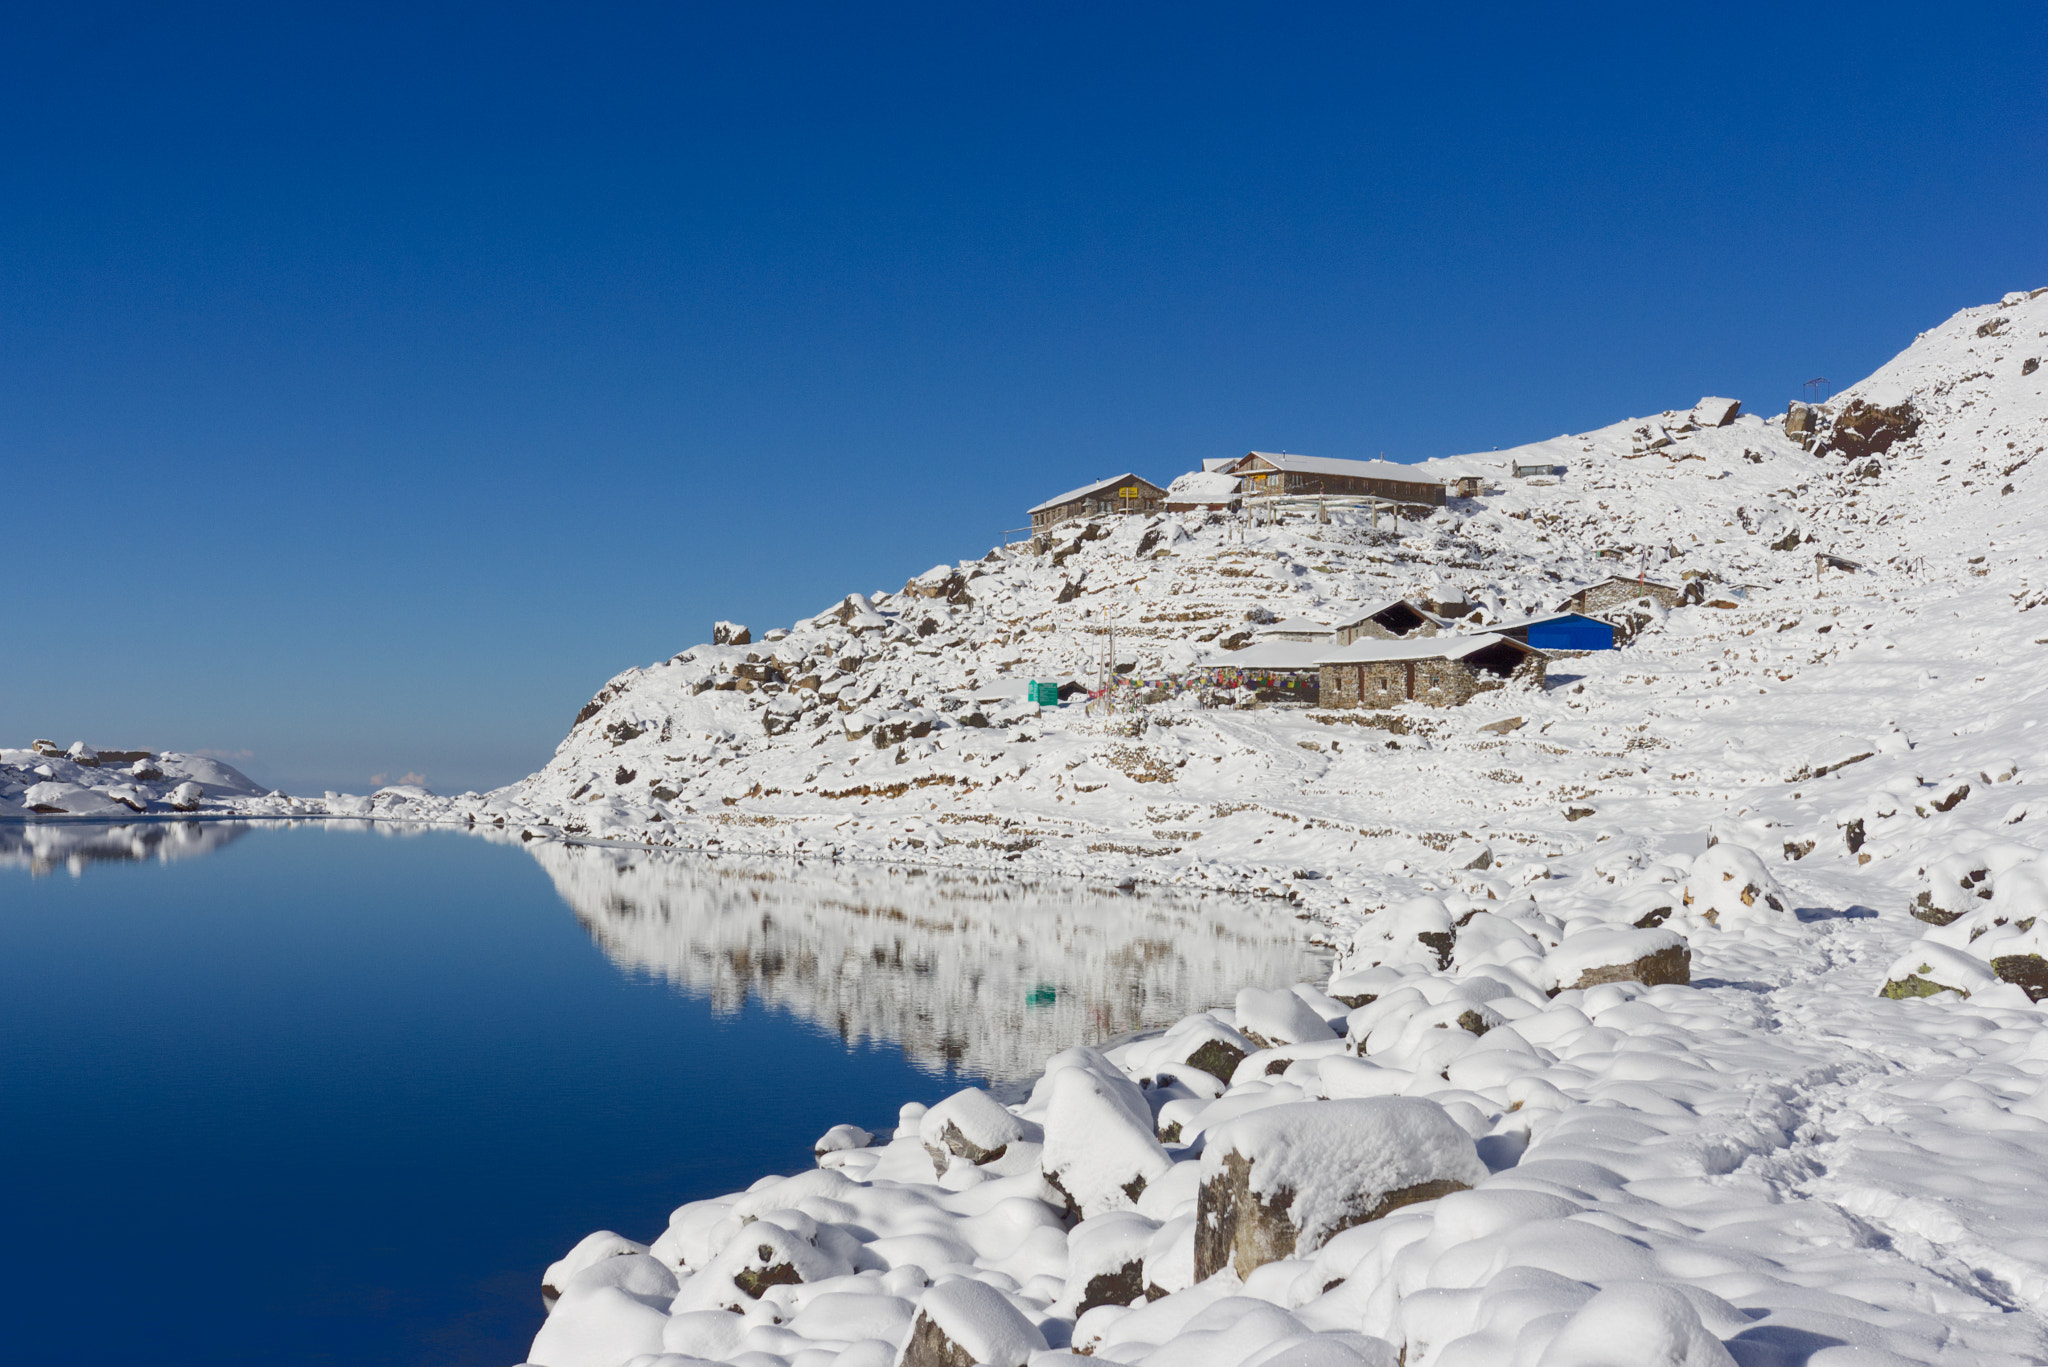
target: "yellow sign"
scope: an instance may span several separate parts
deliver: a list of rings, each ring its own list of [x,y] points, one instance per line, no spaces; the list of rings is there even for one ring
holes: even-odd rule
[[[1137,486],[1124,486],[1118,490],[1121,497],[1128,499],[1135,499],[1143,497],[1142,490]]]

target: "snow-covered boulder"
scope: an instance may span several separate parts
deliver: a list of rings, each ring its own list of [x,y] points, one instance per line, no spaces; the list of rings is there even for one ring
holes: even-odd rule
[[[1332,1032],[1324,1018],[1299,995],[1287,989],[1244,988],[1236,996],[1235,1014],[1239,1031],[1262,1048],[1325,1041],[1332,1039]]]
[[[1359,968],[1383,964],[1439,969],[1449,966],[1456,939],[1456,925],[1444,901],[1434,896],[1422,895],[1400,901],[1371,915],[1356,933],[1347,963]]]
[[[1041,1173],[1065,1200],[1070,1217],[1081,1218],[1134,1207],[1146,1186],[1173,1166],[1154,1131],[1151,1110],[1137,1086],[1093,1050],[1073,1049],[1055,1057],[1053,1065],[1067,1062],[1040,1080],[1046,1095]]]
[[[1689,418],[1696,426],[1704,428],[1721,428],[1732,424],[1742,407],[1739,400],[1714,397],[1702,397],[1692,410]]]
[[[1910,909],[1912,916],[1936,926],[1945,926],[1980,907],[1982,901],[1992,897],[1988,862],[1974,854],[1946,854],[1929,862],[1926,873],[1926,887],[1916,895]]]
[[[982,1089],[969,1087],[931,1107],[919,1121],[919,1136],[941,1176],[956,1156],[974,1165],[983,1165],[1002,1157],[1013,1143],[1035,1137],[1038,1127],[1020,1119]]]
[[[1754,851],[1724,841],[1709,848],[1694,861],[1680,900],[1691,917],[1723,929],[1743,924],[1762,924],[1784,919],[1791,909],[1789,897]]]
[[[1170,1053],[1174,1061],[1205,1072],[1227,1083],[1240,1063],[1260,1046],[1237,1029],[1226,1024],[1209,1012],[1184,1019],[1170,1030],[1162,1043],[1171,1043]]]
[[[1105,1213],[1080,1222],[1067,1240],[1068,1264],[1066,1287],[1060,1302],[1062,1313],[1077,1316],[1100,1304],[1130,1305],[1144,1298],[1146,1287],[1144,1266],[1147,1250],[1160,1230],[1160,1222],[1133,1211]]]
[[[964,1277],[931,1286],[918,1301],[915,1319],[897,1361],[897,1367],[1022,1367],[1033,1353],[1047,1350],[1045,1335],[1001,1291],[983,1282]]]
[[[1417,1097],[1388,1097],[1282,1104],[1231,1120],[1208,1133],[1197,1205],[1194,1273],[1199,1281],[1228,1266],[1242,1278],[1264,1263],[1311,1253],[1340,1231],[1377,1219],[1396,1209],[1469,1188],[1489,1175],[1470,1137],[1439,1104]]]
[[[83,785],[57,780],[47,780],[30,785],[20,796],[19,802],[32,812],[53,815],[95,816],[110,815],[127,810],[122,805],[99,792]]]
[[[855,1125],[842,1123],[831,1127],[813,1145],[814,1155],[821,1159],[830,1154],[846,1152],[866,1148],[873,1142],[874,1136],[870,1131]]]
[[[712,638],[713,645],[749,645],[752,640],[749,628],[744,625],[728,621],[720,620],[714,624]]]
[[[1557,990],[1583,989],[1603,983],[1634,981],[1648,985],[1689,983],[1691,955],[1685,939],[1674,932],[1659,928],[1610,927],[1585,930],[1566,937],[1547,957],[1546,963],[1555,976]]]
[[[1879,995],[1896,999],[1935,995],[1949,990],[1966,998],[1996,983],[1997,977],[1986,962],[1965,951],[1923,941],[1911,951],[1895,960],[1887,970]]]

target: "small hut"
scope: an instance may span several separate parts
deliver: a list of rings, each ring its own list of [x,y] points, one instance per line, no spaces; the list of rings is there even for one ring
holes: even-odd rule
[[[1592,614],[1633,603],[1647,598],[1666,608],[1679,607],[1684,595],[1683,588],[1640,578],[1631,579],[1624,576],[1612,576],[1595,584],[1579,589],[1566,600],[1566,604],[1577,613]]]

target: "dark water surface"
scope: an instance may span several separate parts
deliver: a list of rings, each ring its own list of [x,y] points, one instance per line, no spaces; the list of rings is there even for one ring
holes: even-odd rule
[[[450,832],[143,826],[64,831],[0,826],[0,1282],[6,1288],[5,1358],[22,1363],[509,1364],[521,1361],[540,1320],[540,1271],[596,1227],[651,1240],[675,1205],[811,1166],[809,1141],[841,1120],[883,1128],[903,1100],[935,1101],[967,1079],[1017,1079],[1055,1048],[1177,1018],[1250,983],[1290,981],[1316,970],[1291,919],[1248,911],[866,869],[747,866],[556,846],[528,851]]]

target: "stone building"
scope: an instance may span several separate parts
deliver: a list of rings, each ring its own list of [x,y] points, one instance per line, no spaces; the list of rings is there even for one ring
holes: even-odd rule
[[[1647,598],[1666,608],[1678,607],[1685,596],[1683,588],[1644,579],[1632,579],[1621,576],[1612,577],[1578,590],[1566,600],[1566,605],[1576,613],[1593,614],[1633,603]]]
[[[1406,598],[1386,600],[1369,605],[1356,615],[1336,625],[1333,638],[1341,646],[1363,639],[1388,640],[1435,636],[1448,622],[1415,601]]]
[[[1525,679],[1541,685],[1546,666],[1544,653],[1507,637],[1489,633],[1415,640],[1363,640],[1319,658],[1319,704],[1324,707],[1391,706],[1411,700],[1434,706],[1460,706],[1475,695],[1504,687],[1510,680]]]

